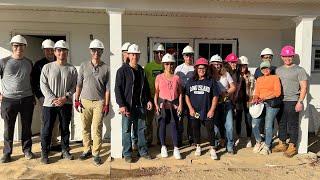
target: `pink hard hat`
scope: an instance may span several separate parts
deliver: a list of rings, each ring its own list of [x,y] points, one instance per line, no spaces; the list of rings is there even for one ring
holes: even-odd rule
[[[228,55],[227,56],[225,59],[226,62],[238,62],[238,57],[233,53],[231,53]]]
[[[281,54],[279,55],[284,56],[295,56],[295,50],[293,46],[287,45],[283,47],[281,51]]]
[[[198,60],[197,58],[195,65],[193,66],[203,65],[208,66],[208,60],[204,58],[199,58]]]

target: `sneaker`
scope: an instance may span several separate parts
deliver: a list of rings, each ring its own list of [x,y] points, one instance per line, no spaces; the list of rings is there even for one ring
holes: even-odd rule
[[[41,160],[40,160],[42,164],[49,164],[49,159],[47,154],[41,153]]]
[[[212,148],[211,147],[210,154],[211,159],[216,160],[218,160],[218,155],[217,157],[216,150]]]
[[[24,153],[25,158],[28,160],[30,160],[34,158],[34,154],[30,151],[28,151]]]
[[[259,154],[264,155],[269,155],[271,152],[269,148],[265,145],[264,145],[262,149],[259,153]]]
[[[253,152],[256,153],[260,152],[263,147],[263,143],[261,142],[256,142],[256,143],[253,149]]]
[[[148,154],[146,154],[142,156],[141,157],[147,160],[151,160],[152,159],[150,155]]]
[[[3,154],[3,156],[1,158],[1,163],[7,163],[11,161],[11,155],[9,154]]]
[[[79,157],[80,160],[85,160],[89,158],[89,156],[90,158],[92,154],[91,151],[87,151],[89,152],[83,152]]]
[[[161,157],[163,158],[167,158],[168,156],[167,150],[166,146],[162,146],[161,149]]]
[[[69,154],[71,153],[67,151],[64,151],[63,153],[62,151],[61,158],[65,159],[72,160],[74,159],[73,155]]]
[[[290,158],[297,154],[298,152],[298,150],[296,146],[294,145],[296,144],[290,143],[289,144],[289,145],[287,149],[284,153],[284,156],[288,157],[289,158]]]
[[[125,162],[130,163],[132,163],[132,157],[130,156],[126,156],[128,157],[124,157],[125,161]]]
[[[286,151],[288,147],[286,143],[285,142],[279,141],[279,144],[275,146],[272,150],[274,152],[285,152]]]
[[[246,148],[251,148],[252,146],[252,144],[251,139],[249,139],[246,145]]]
[[[200,145],[197,145],[196,147],[195,156],[201,156],[201,149]]]
[[[99,166],[102,164],[102,161],[100,156],[93,156],[93,161],[94,165]]]
[[[180,148],[174,147],[174,151],[173,154],[175,158],[176,159],[180,160],[181,159],[181,155],[179,149]]]

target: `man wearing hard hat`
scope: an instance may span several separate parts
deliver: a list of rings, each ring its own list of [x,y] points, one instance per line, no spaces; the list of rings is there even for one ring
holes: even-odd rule
[[[146,109],[150,111],[152,107],[150,91],[146,76],[142,67],[138,63],[140,56],[140,50],[137,44],[133,44],[129,46],[128,51],[130,61],[128,64],[124,64],[117,70],[115,86],[115,91],[116,101],[119,106],[119,111],[122,115],[122,141],[123,149],[122,153],[124,157],[126,162],[131,163],[132,161],[132,150],[131,127],[133,127],[134,134],[137,134],[138,140],[138,149],[140,157],[147,159],[151,159],[148,150],[145,138],[145,132],[144,132],[146,128],[145,123]]]
[[[129,62],[128,55],[127,50],[128,52],[128,47],[132,44],[129,42],[125,42],[122,46],[121,48],[122,52],[122,57],[123,63],[128,63]]]
[[[25,158],[29,160],[35,157],[31,151],[32,145],[32,141],[31,137],[32,135],[31,126],[35,100],[33,95],[30,76],[32,71],[32,61],[24,57],[25,50],[27,45],[27,41],[22,35],[17,35],[12,38],[10,42],[12,49],[12,55],[6,58],[0,60],[0,74],[2,81],[2,91],[0,95],[1,105],[1,116],[4,121],[4,140],[3,155],[1,159],[1,163],[6,163],[11,161],[11,157],[13,146],[13,140],[15,124],[18,113],[20,113],[21,120],[22,126],[22,134],[21,138],[22,144],[22,148]]]
[[[156,43],[153,48],[154,58],[155,59],[148,63],[147,63],[144,69],[145,72],[147,77],[150,89],[151,95],[151,97],[154,97],[155,91],[155,82],[156,76],[162,73],[163,71],[163,67],[161,63],[162,57],[164,56],[165,50],[163,45],[159,43]],[[153,123],[155,115],[155,114],[154,110],[147,112],[146,127],[146,138],[148,146],[150,146],[152,144],[153,138]]]
[[[39,101],[41,106],[43,105],[44,97],[41,91],[40,86],[40,79],[41,71],[44,65],[55,60],[54,51],[54,43],[51,39],[47,39],[42,42],[42,47],[44,55],[44,57],[36,62],[33,67],[32,75],[32,84],[35,95]],[[56,121],[54,125],[53,131],[52,134],[51,145],[50,150],[57,151],[61,151],[61,147],[58,143],[58,139],[57,139],[59,132],[59,121]]]
[[[182,84],[183,94],[183,96],[185,92],[185,88],[188,80],[193,77],[194,70],[193,61],[194,55],[194,51],[192,47],[188,45],[184,48],[182,52],[184,61],[184,63],[176,67],[175,72],[175,74],[179,76]],[[193,142],[192,128],[191,126],[190,117],[186,103],[183,103],[185,107],[183,108],[184,112],[183,111],[182,116],[186,116],[188,121],[187,122],[187,134],[190,146]],[[182,137],[184,129],[183,122],[183,117],[181,117],[181,121],[179,123],[178,136],[179,146],[183,145],[182,144]]]
[[[273,49],[267,48],[266,48],[262,50],[260,54],[260,57],[262,61],[269,61],[271,63],[273,59],[274,54],[272,50]],[[256,80],[259,77],[263,76],[263,75],[259,67],[255,70],[254,76]],[[271,72],[271,75],[275,75],[276,71],[276,66],[272,66],[272,64],[270,68]]]
[[[95,165],[101,165],[101,161],[100,154],[102,143],[102,137],[103,117],[107,115],[109,111],[109,99],[110,95],[109,90],[109,73],[107,64],[102,61],[101,57],[103,53],[104,47],[103,43],[99,39],[94,39],[89,46],[91,56],[91,60],[86,62],[82,63],[80,67],[79,72],[76,90],[74,106],[76,110],[81,113],[81,118],[83,126],[82,132],[83,136],[83,144],[84,148],[83,153],[79,156],[80,160],[84,160],[88,158],[93,154],[93,161]],[[91,134],[91,126],[93,131]]]
[[[43,111],[43,124],[41,132],[41,146],[42,150],[41,157],[41,162],[44,164],[48,164],[49,162],[48,154],[50,149],[51,137],[54,124],[58,115],[60,123],[61,139],[61,145],[62,153],[61,158],[72,160],[75,158],[70,154],[69,140],[70,136],[69,126],[71,121],[72,113],[72,96],[75,91],[76,87],[77,79],[77,72],[76,68],[67,62],[69,48],[64,40],[60,40],[55,43],[54,48],[54,52],[56,59],[56,61],[47,64],[43,67],[40,78],[40,87],[42,92],[44,96]]]

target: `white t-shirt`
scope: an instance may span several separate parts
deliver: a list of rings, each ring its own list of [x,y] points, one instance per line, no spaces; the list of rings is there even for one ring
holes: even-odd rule
[[[174,74],[178,75],[180,78],[182,85],[183,89],[186,86],[187,82],[190,78],[192,78],[194,70],[194,66],[192,65],[187,65],[184,63],[176,67]]]
[[[223,76],[221,76],[219,82],[218,80],[218,84],[220,92],[224,92],[228,90],[230,88],[230,84],[234,82],[231,76],[227,71],[226,74]]]

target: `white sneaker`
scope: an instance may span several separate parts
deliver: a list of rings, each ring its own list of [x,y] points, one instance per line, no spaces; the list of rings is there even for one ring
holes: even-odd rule
[[[177,158],[178,160],[182,158],[181,157],[180,152],[178,147],[174,147],[174,151],[173,154],[176,160]]]
[[[246,148],[251,148],[252,146],[252,144],[251,139],[249,139],[246,145]]]
[[[265,143],[260,142],[256,142],[256,143],[253,149],[253,152],[256,153],[260,152],[263,147],[263,144]]]
[[[269,155],[271,152],[269,148],[268,148],[265,144],[263,148],[259,153],[259,154],[264,155]]]
[[[210,153],[211,159],[216,160],[218,159],[216,152],[216,150],[211,148]]]
[[[167,158],[168,156],[167,150],[166,146],[162,146],[161,149],[161,157],[163,158]]]
[[[200,145],[197,145],[196,147],[195,156],[201,156],[201,149]]]

